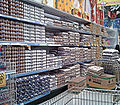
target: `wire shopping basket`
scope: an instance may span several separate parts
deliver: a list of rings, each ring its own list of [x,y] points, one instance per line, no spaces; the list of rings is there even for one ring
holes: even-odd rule
[[[51,99],[43,103],[39,104],[40,105],[120,105],[120,91],[116,90],[112,90],[98,89],[88,88],[86,88],[81,91],[76,92],[78,91],[75,92],[77,93],[70,91],[72,90],[68,90]]]
[[[16,85],[15,79],[15,75],[14,75],[16,72],[16,70],[14,70],[15,68],[12,70],[10,67],[9,70],[7,67],[6,70],[1,70],[0,73],[0,105],[15,105],[16,103],[16,89],[15,85]],[[11,66],[11,63],[10,64]]]

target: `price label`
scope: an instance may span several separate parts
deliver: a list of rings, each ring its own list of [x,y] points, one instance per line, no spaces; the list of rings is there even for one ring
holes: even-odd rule
[[[28,49],[31,50],[31,46],[27,45]]]
[[[1,73],[0,74],[0,87],[2,87],[6,86],[6,77],[5,72]]]

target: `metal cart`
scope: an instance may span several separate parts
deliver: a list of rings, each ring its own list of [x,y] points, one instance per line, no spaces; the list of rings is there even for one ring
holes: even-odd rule
[[[51,99],[43,103],[39,104],[40,105],[120,105],[120,91],[116,90],[112,90],[96,89],[90,88],[86,88],[81,91],[72,92],[71,90],[68,90]]]
[[[0,105],[15,105],[16,103],[16,89],[15,85],[16,85],[15,79],[15,75],[14,75],[16,72],[15,68],[13,71],[11,68],[11,66],[8,66],[10,67],[5,69],[7,70],[1,70],[0,73],[0,78],[3,83],[3,79],[2,81],[4,72],[5,74],[5,82],[6,80],[5,86],[1,86],[0,89]],[[11,65],[11,63],[8,64]]]

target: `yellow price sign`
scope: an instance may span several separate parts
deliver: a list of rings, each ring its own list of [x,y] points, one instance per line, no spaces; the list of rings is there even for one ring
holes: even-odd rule
[[[0,73],[0,87],[2,87],[6,86],[6,77],[5,72],[1,72],[3,73]]]
[[[100,6],[107,6],[116,5],[120,5],[120,0],[97,0],[97,5]]]

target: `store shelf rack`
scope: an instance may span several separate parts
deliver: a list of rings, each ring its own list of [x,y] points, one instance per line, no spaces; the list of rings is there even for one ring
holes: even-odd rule
[[[91,22],[78,17],[72,15],[67,13],[51,7],[47,6],[31,0],[20,0],[28,4],[34,5],[43,9],[44,9],[45,13],[46,18],[47,17],[49,17],[59,20],[63,20],[68,19],[68,21],[72,21],[77,22],[81,24],[87,24],[91,23]],[[43,23],[30,20],[19,18],[14,17],[0,14],[0,17],[9,19],[14,20],[15,20],[27,23],[34,24],[41,26],[46,26],[44,27],[48,30],[54,29],[60,31],[69,31],[81,33],[81,34],[92,35],[102,36],[103,35],[99,35],[88,32],[82,31],[84,30],[79,30],[73,29],[62,27],[51,25],[45,24]],[[64,47],[65,45],[50,44],[44,43],[37,43],[21,42],[14,42],[2,41],[1,40],[0,45],[8,45],[25,46],[32,46],[49,47],[60,47],[60,46]],[[24,73],[16,74],[14,75],[16,78],[23,77],[36,74],[43,73],[45,72],[54,70],[62,68],[63,67],[56,67],[52,68],[46,69],[35,71]],[[31,99],[28,101],[21,103],[22,104],[28,104],[33,102],[51,93],[49,92],[48,92],[44,94]],[[92,62],[91,61],[93,60],[84,60],[86,61],[76,62],[71,65],[86,63]],[[82,45],[78,46],[76,45],[72,46],[70,44],[70,46],[68,45],[67,47],[92,47],[89,45]],[[60,87],[58,87],[51,90],[59,89]],[[66,86],[66,84],[62,86],[61,87]],[[110,46],[105,46],[108,47]],[[53,15],[55,16],[52,16]]]
[[[48,69],[44,69],[42,70],[41,70],[30,72],[17,74],[14,76],[17,78],[27,76],[36,74],[45,72],[50,71]]]
[[[36,97],[28,101],[22,103],[19,105],[24,104],[25,104],[25,105],[33,102],[41,98],[50,94],[50,92],[48,92],[44,94]],[[77,64],[88,63],[92,61],[93,60],[87,60],[83,61],[75,63],[73,64]],[[63,87],[68,85],[66,84],[59,87],[56,87],[52,89],[51,90],[51,91],[62,88]],[[43,72],[46,72],[42,70],[40,70]],[[20,77],[19,75],[18,77]],[[57,68],[56,67],[56,69],[57,69]],[[46,70],[47,70],[47,69],[46,68]],[[51,68],[51,70],[52,70],[52,69]]]
[[[38,25],[43,26],[45,26],[47,30],[48,28],[49,30],[52,29],[63,31],[67,31],[78,32],[82,34],[92,35],[101,36],[104,38],[107,36],[105,36],[97,34],[89,33],[91,32],[86,32],[81,30],[77,30],[64,27],[62,27],[51,25],[45,24],[40,22],[36,22],[31,20],[24,19],[11,16],[0,14],[0,17],[14,20],[25,22]],[[45,6],[45,8],[50,8],[52,7]],[[59,17],[54,16],[56,17],[57,20]],[[49,17],[49,14],[47,14],[48,15]],[[41,3],[40,5],[42,5]],[[56,8],[55,10],[57,10]],[[65,14],[67,14],[66,12]],[[73,17],[75,17],[74,15]],[[77,16],[76,18],[78,18]],[[53,9],[54,9],[54,8],[53,7]],[[59,11],[59,10],[58,9],[58,11]],[[69,13],[69,15],[70,15],[70,14]],[[51,16],[52,15],[50,15],[50,16]],[[81,19],[81,18],[80,17],[80,19]],[[82,20],[83,20],[83,19],[82,18]],[[107,37],[107,38],[108,38],[109,37]]]
[[[24,42],[18,42],[4,41],[0,41],[0,45],[4,45],[2,46],[6,45],[10,45],[13,46],[11,45],[18,46],[33,46],[46,47],[91,47],[91,45],[68,45],[54,44],[40,43]]]
[[[59,10],[55,8],[53,8],[43,4],[38,3],[40,2],[29,0],[20,0],[25,2],[26,2],[26,3],[34,5],[43,9],[44,9],[45,13],[46,13],[57,16],[64,19],[65,18],[69,19],[67,20],[72,20],[72,21],[81,23],[86,24],[90,23],[90,21],[86,20],[83,19],[70,14]]]
[[[47,72],[48,71],[56,70],[62,68],[62,66],[59,66],[59,67],[53,67],[48,69],[37,70],[38,71],[26,72],[26,73],[15,74],[15,76],[16,78],[24,77],[24,76],[34,75],[34,74],[39,74],[39,73]],[[85,61],[81,61],[81,62],[75,62],[75,63],[73,63],[72,65],[75,65],[76,64],[88,63],[91,62],[92,60],[85,60]],[[71,64],[70,64],[71,65]]]

